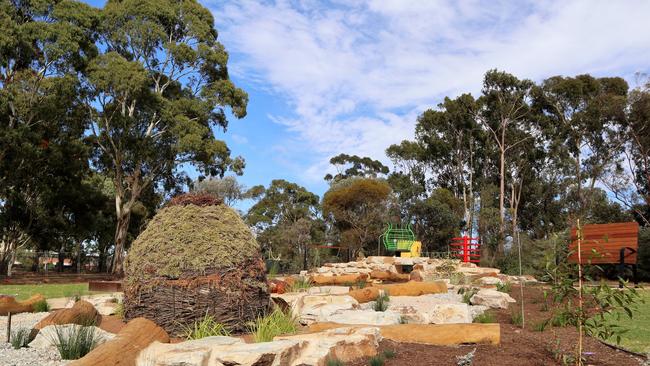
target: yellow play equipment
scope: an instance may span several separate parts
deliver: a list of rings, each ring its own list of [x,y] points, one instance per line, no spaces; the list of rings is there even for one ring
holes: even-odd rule
[[[421,249],[422,243],[419,241],[413,241],[413,242],[410,248],[410,251],[406,252],[402,252],[400,253],[400,257],[405,257],[409,258],[414,257],[420,257],[421,253]]]

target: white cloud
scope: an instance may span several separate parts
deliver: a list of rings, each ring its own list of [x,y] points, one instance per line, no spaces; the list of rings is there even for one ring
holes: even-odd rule
[[[434,106],[446,95],[479,91],[484,72],[492,67],[506,70],[518,76],[539,80],[552,75],[586,73],[629,76],[636,71],[647,71],[650,52],[647,36],[650,32],[650,1],[503,1],[401,0],[335,1],[331,2],[278,0],[267,2],[239,1],[223,4],[211,4],[222,40],[238,61],[231,64],[232,73],[284,98],[292,110],[288,115],[275,115],[273,119],[295,134],[297,150],[308,148],[314,155],[310,167],[305,167],[308,177],[321,180],[330,156],[342,152],[366,155],[386,161],[384,150],[390,144],[412,136],[416,115],[426,106]]]

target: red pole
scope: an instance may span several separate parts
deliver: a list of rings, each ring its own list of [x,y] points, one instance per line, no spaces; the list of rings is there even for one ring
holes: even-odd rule
[[[469,237],[465,236],[463,238],[463,260],[466,264],[469,260],[468,243],[468,238]]]

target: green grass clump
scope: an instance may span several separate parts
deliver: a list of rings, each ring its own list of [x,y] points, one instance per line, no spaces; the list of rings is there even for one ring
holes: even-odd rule
[[[69,297],[69,294],[76,293],[83,295],[92,293],[88,289],[88,283],[73,283],[71,284],[40,284],[18,285],[0,285],[0,293],[15,296],[16,300],[20,301],[25,300],[36,294],[40,294],[47,298],[60,298]]]
[[[95,328],[87,326],[75,326],[69,327],[55,326],[55,334],[53,344],[57,349],[60,355],[63,360],[76,360],[86,355],[98,344],[99,338],[98,334],[95,332]]]
[[[512,284],[510,282],[506,282],[504,283],[497,283],[496,286],[497,291],[508,293],[510,292],[512,288]]]
[[[195,321],[192,326],[185,326],[183,333],[184,337],[189,340],[193,340],[213,336],[230,336],[230,332],[223,324],[216,321],[212,315],[207,315],[199,321]]]
[[[516,326],[522,326],[523,324],[523,318],[521,313],[517,312],[513,312],[512,314],[511,312],[511,323]]]
[[[384,358],[382,356],[378,355],[371,358],[370,359],[368,364],[370,365],[368,366],[383,366],[385,362]]]
[[[390,300],[389,293],[386,291],[381,291],[378,297],[375,301],[373,307],[375,311],[383,312],[387,310],[389,305]]]
[[[295,333],[297,330],[297,320],[288,312],[286,313],[277,307],[271,313],[264,317],[258,317],[255,322],[251,325],[250,329],[253,334],[254,341],[258,343],[272,341],[275,336]]]
[[[390,349],[387,349],[382,352],[383,357],[384,357],[387,359],[391,359],[395,357],[396,356],[396,352],[395,351]]]
[[[308,277],[304,277],[300,276],[299,278],[295,280],[293,284],[289,287],[289,291],[287,292],[302,292],[307,290],[313,286],[312,282],[310,278]]]
[[[344,363],[341,361],[337,359],[327,359],[326,362],[326,366],[344,366]]]
[[[119,317],[120,319],[124,319],[124,306],[123,302],[118,302],[116,307],[115,310],[115,316]]]
[[[27,328],[20,328],[11,332],[10,339],[11,346],[15,349],[19,349],[27,346],[31,340],[30,338],[31,330]]]
[[[484,312],[484,313],[479,315],[474,318],[473,322],[476,323],[497,323],[496,318],[494,314],[488,312]]]
[[[38,313],[39,312],[48,312],[50,309],[50,307],[46,300],[42,300],[33,304],[33,311]]]
[[[548,322],[549,321],[546,320],[542,321],[533,325],[533,329],[534,331],[543,332],[546,328],[548,326]]]

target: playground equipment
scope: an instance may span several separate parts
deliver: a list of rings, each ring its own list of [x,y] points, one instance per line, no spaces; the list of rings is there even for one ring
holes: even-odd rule
[[[452,243],[450,244],[450,248],[451,254],[461,259],[462,262],[479,263],[480,261],[480,243],[478,243],[478,238],[474,238],[466,236],[458,237],[452,238]]]
[[[584,225],[581,229],[581,235],[579,235],[575,227],[571,229],[571,242],[569,247],[570,253],[568,258],[570,262],[576,263],[580,260],[580,264],[618,264],[622,270],[627,264],[632,267],[634,282],[637,283],[637,258],[639,225],[635,222],[623,222],[625,223],[597,224]],[[580,240],[580,253],[578,253],[578,240]]]
[[[420,257],[421,242],[415,240],[415,236],[410,224],[402,225],[397,225],[389,223],[387,228],[380,237],[380,240],[388,252],[396,253],[401,257]]]

